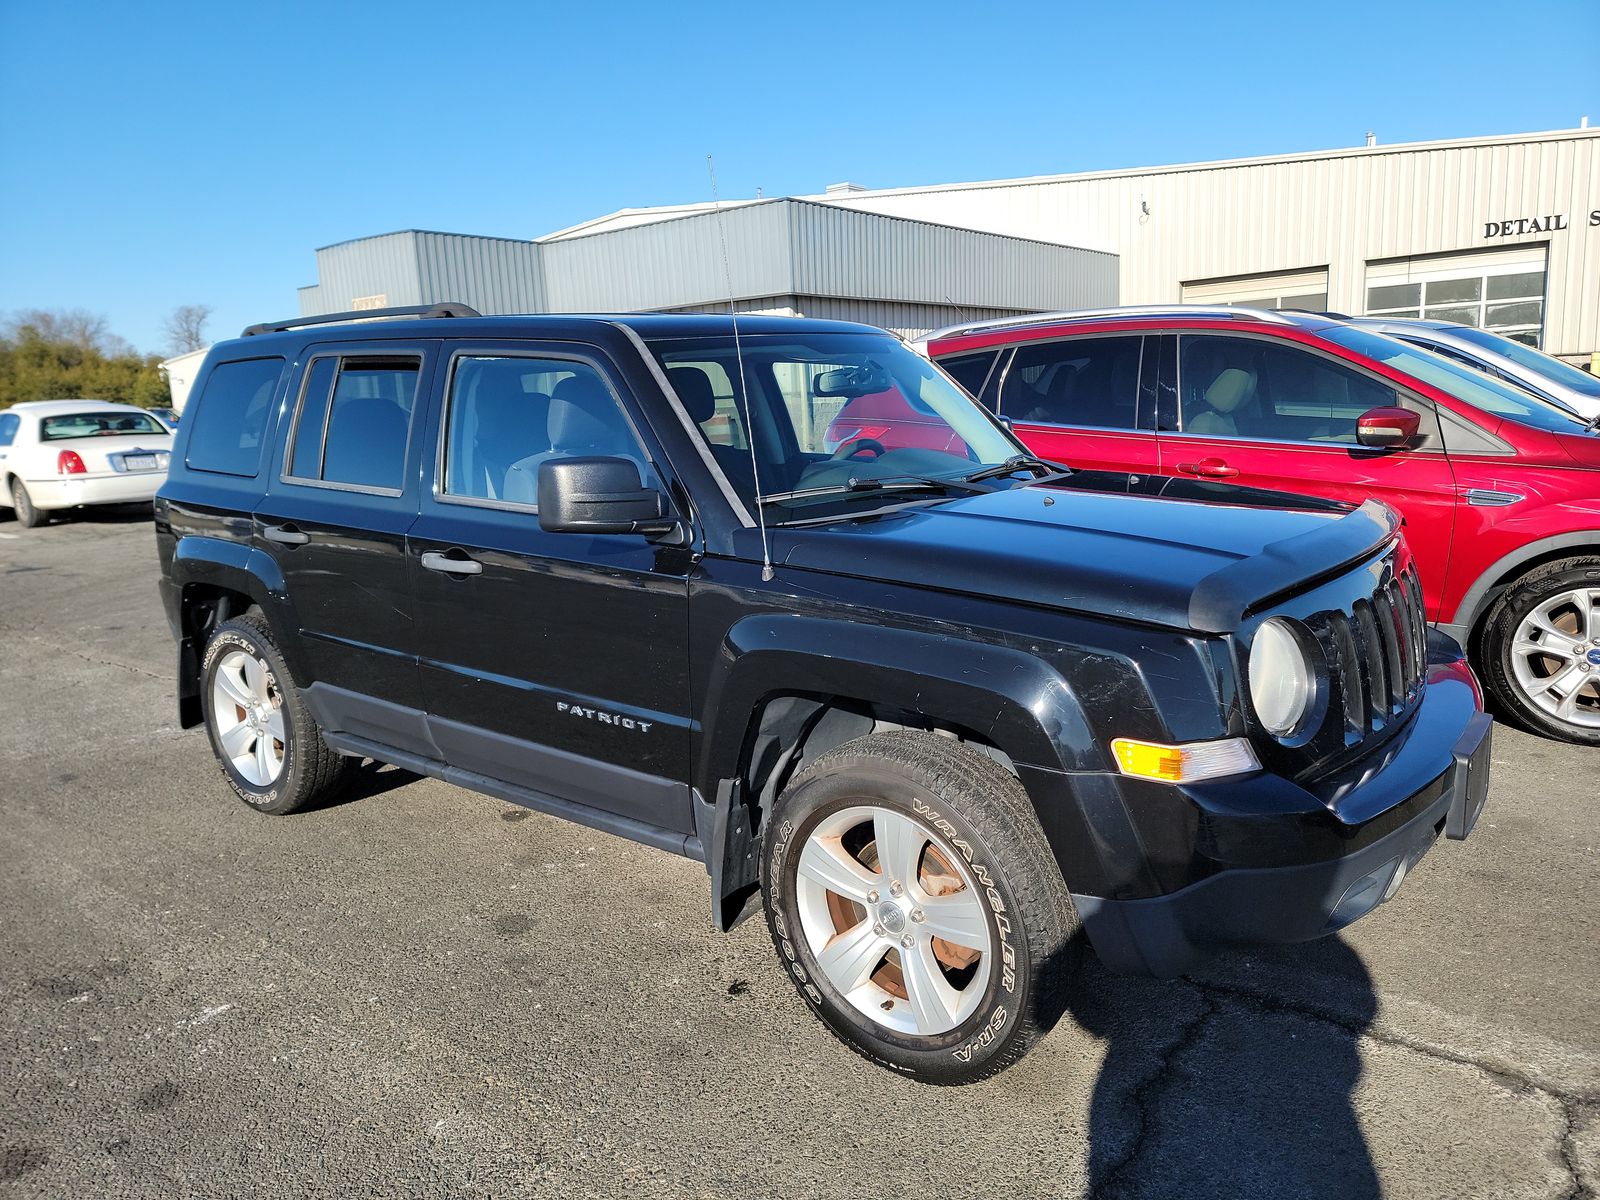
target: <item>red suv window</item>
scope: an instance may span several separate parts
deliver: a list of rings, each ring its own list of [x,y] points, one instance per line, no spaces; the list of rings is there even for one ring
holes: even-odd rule
[[[1054,342],[1024,344],[1017,350],[1004,378],[999,409],[1002,415],[1019,422],[1134,430],[1137,426],[1142,336],[1084,337]]]
[[[1276,343],[1264,339],[1201,335],[1180,336],[1179,377],[1183,431],[1203,436],[1277,441],[1355,443],[1358,420],[1367,410],[1399,404],[1398,392],[1371,377],[1342,366],[1299,345]]]

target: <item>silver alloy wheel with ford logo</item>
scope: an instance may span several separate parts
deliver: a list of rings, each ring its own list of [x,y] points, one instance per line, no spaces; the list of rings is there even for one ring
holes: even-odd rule
[[[1486,623],[1484,637],[1486,683],[1520,722],[1536,732],[1579,743],[1600,745],[1600,557],[1587,556],[1545,564],[1509,587],[1497,601]]]
[[[1513,643],[1513,669],[1518,683],[1534,704],[1558,720],[1600,729],[1600,587],[1584,587],[1561,592],[1541,603],[1522,620]]]

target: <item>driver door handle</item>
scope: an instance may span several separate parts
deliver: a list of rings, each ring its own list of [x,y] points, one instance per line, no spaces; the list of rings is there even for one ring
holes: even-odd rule
[[[285,545],[302,545],[308,543],[310,538],[307,533],[297,530],[291,525],[270,525],[263,527],[263,536],[266,540]]]
[[[421,565],[427,569],[448,574],[462,576],[478,575],[482,573],[482,564],[469,558],[456,558],[440,552],[425,552],[421,557]]]
[[[1196,462],[1186,462],[1177,464],[1177,470],[1181,473],[1209,479],[1226,479],[1238,476],[1239,470],[1231,467],[1222,459],[1213,457]]]

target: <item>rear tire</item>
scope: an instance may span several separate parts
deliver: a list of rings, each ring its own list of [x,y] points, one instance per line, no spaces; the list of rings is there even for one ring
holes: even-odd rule
[[[1486,622],[1482,645],[1485,683],[1508,716],[1532,732],[1581,745],[1600,745],[1600,556],[1586,556],[1562,560],[1533,570],[1506,590],[1496,602]]]
[[[11,484],[12,504],[18,524],[25,528],[32,528],[45,524],[49,519],[48,512],[39,509],[34,505],[24,483],[19,479],[14,479]]]
[[[342,783],[350,761],[329,749],[292,679],[265,619],[254,612],[219,624],[207,642],[201,670],[201,696],[206,726],[221,772],[236,795],[256,811],[276,815],[286,814],[328,798]]]
[[[1019,781],[990,758],[948,738],[908,730],[864,737],[828,751],[798,773],[777,802],[764,847],[762,887],[770,933],[792,982],[832,1032],[868,1060],[922,1082],[962,1085],[992,1076],[1021,1058],[1060,1015],[1062,991],[1073,983],[1081,953],[1077,917],[1047,842]]]

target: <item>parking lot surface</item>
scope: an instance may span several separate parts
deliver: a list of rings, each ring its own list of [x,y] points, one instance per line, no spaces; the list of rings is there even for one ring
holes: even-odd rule
[[[1597,1197],[1600,1188],[1600,754],[1498,728],[1490,806],[1470,842],[1439,844],[1390,903],[1340,937],[1289,950],[1226,957],[1182,982],[1131,981],[1092,967],[1064,1022],[1017,1068],[969,1089],[930,1089],[869,1066],[827,1035],[778,970],[762,923],[714,934],[703,867],[439,783],[367,765],[349,801],[286,819],[254,815],[221,784],[204,733],[176,727],[172,643],[156,597],[157,566],[148,514],[125,512],[30,530],[0,522],[0,1192],[14,1195],[769,1196]]]

